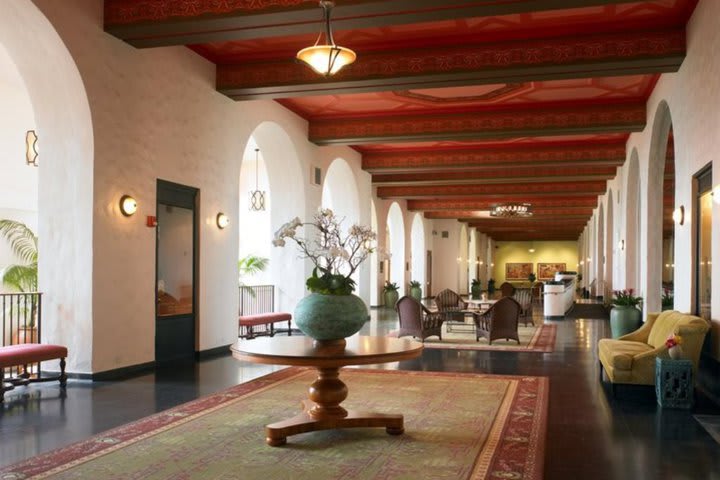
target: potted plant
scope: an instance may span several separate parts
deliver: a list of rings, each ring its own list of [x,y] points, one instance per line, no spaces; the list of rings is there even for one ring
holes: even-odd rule
[[[668,310],[672,310],[674,307],[674,299],[672,295],[670,295],[670,293],[669,289],[664,289],[663,296],[662,294],[661,301],[661,310],[663,311]]]
[[[396,282],[385,282],[383,289],[384,299],[385,303],[385,307],[389,308],[393,308],[397,302],[399,297],[399,287]]]
[[[492,278],[491,277],[488,281],[488,286],[487,290],[489,295],[490,295],[494,294],[495,290],[495,280]]]
[[[37,236],[23,223],[14,220],[2,219],[0,223],[0,234],[8,241],[13,252],[24,264],[18,264],[8,265],[0,271],[0,279],[4,286],[14,291],[25,293],[37,292],[38,286],[38,259]],[[13,343],[34,343],[38,342],[36,321],[37,315],[37,302],[33,298],[24,302],[22,317],[25,321],[24,325],[19,325]],[[19,314],[17,307],[15,312]]]
[[[422,292],[421,283],[418,281],[412,280],[409,284],[410,295],[419,301],[422,299]]]
[[[528,277],[528,281],[531,283],[533,283],[535,282],[537,277],[536,276],[534,272],[531,272]]]
[[[613,292],[613,298],[611,301],[613,307],[610,313],[611,333],[613,338],[617,338],[633,331],[640,327],[641,319],[641,311],[637,308],[642,302],[642,297],[635,296],[633,288],[624,290],[618,290]]]
[[[473,279],[471,283],[471,295],[472,299],[476,299],[474,300],[480,299],[482,291],[481,285],[481,281],[478,279]]]

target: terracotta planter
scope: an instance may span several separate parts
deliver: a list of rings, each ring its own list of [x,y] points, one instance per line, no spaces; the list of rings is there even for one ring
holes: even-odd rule
[[[612,338],[617,338],[633,331],[640,327],[641,323],[641,311],[634,307],[630,306],[621,306],[615,305],[610,312],[610,321]]]
[[[314,293],[300,300],[294,311],[294,320],[300,330],[306,335],[317,340],[324,341],[341,340],[358,332],[369,318],[368,310],[363,300],[354,295],[325,295]]]

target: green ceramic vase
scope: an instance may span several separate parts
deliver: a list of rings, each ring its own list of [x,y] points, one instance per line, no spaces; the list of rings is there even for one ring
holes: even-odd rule
[[[368,310],[363,300],[354,295],[326,295],[314,293],[300,300],[294,311],[294,320],[299,329],[306,335],[316,340],[324,341],[333,340],[339,340],[353,335],[358,332],[369,318]]]
[[[630,306],[621,306],[615,305],[610,312],[610,321],[612,338],[617,338],[633,331],[640,327],[641,323],[641,311],[634,307]]]
[[[412,287],[410,290],[410,294],[411,296],[419,301],[422,299],[422,291],[421,287]]]
[[[386,290],[384,293],[384,303],[386,308],[395,308],[395,304],[396,304],[399,298],[399,294],[397,290]]]

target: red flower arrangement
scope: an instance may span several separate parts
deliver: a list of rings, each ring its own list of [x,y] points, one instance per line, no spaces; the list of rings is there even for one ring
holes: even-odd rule
[[[679,335],[674,334],[670,334],[667,339],[666,338],[665,344],[668,349],[678,346],[682,344],[682,337]]]

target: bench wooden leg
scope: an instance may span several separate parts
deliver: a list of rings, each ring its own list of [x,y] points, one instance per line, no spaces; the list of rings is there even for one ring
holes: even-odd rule
[[[61,358],[60,362],[60,366],[61,370],[59,378],[61,388],[64,389],[66,388],[67,380],[67,376],[65,372],[66,364],[66,362],[65,358]]]
[[[270,337],[274,337],[275,332],[274,331],[274,323],[271,323],[269,324],[270,328]]]
[[[291,322],[292,321],[288,320],[288,336],[292,336]]]

